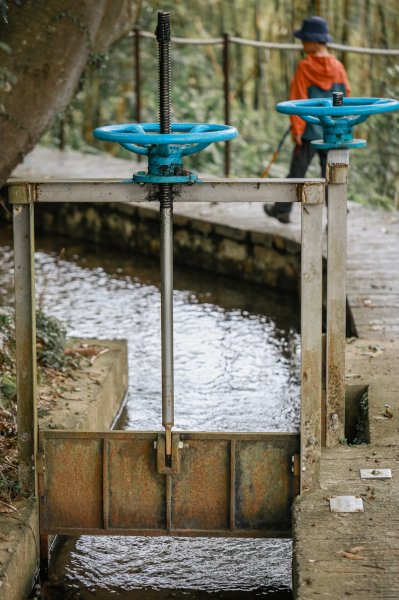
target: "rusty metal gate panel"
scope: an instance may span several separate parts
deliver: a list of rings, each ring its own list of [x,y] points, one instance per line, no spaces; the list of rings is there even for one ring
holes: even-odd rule
[[[299,435],[287,433],[174,433],[173,438],[176,451],[176,473],[166,475],[159,466],[159,448],[164,436],[157,432],[132,432],[128,431],[86,432],[48,430],[39,432],[39,487],[42,534],[79,535],[84,534],[265,537],[289,537],[291,530],[291,503],[299,488],[299,475],[296,468],[299,445]]]

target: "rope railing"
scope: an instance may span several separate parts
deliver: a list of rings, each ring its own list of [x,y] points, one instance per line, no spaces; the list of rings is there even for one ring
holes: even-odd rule
[[[247,39],[235,36],[231,36],[227,33],[220,37],[198,38],[193,38],[171,37],[172,42],[178,45],[213,46],[222,46],[223,54],[222,66],[223,78],[224,113],[224,122],[230,125],[231,113],[230,72],[230,63],[229,50],[230,44],[236,44],[244,46],[268,50],[291,51],[303,51],[303,44],[291,43],[281,43]],[[141,71],[139,46],[141,38],[154,39],[154,33],[136,28],[132,33],[134,37],[135,71],[136,89],[136,118],[137,122],[141,122],[141,100],[140,69]],[[388,49],[359,47],[333,43],[330,43],[329,48],[340,51],[362,54],[389,56],[399,56],[399,49]],[[230,144],[228,141],[225,145],[224,169],[225,177],[229,176],[230,168]]]
[[[287,43],[267,42],[242,38],[234,36],[229,36],[229,42],[241,45],[260,48],[293,51],[291,50],[301,51],[303,48],[301,44],[291,43]],[[336,50],[361,54],[383,55],[392,56],[399,56],[399,49],[360,47],[334,43],[329,43],[329,48]],[[184,38],[171,36],[172,42],[183,45],[221,45],[225,42],[223,37],[209,38]],[[154,39],[154,34],[150,32],[138,30],[139,37]]]
[[[345,52],[349,52],[361,54],[380,55],[399,56],[399,49],[387,49],[362,47],[348,46],[340,44],[331,43],[327,45],[332,49],[339,50]]]
[[[233,44],[269,50],[292,51],[303,51],[302,45],[295,43],[281,43],[247,39],[227,34],[221,37],[197,38],[185,38],[172,36],[171,41],[178,45],[209,46],[223,46],[223,63],[222,68],[223,74],[224,120],[225,124],[230,124],[231,115],[230,70],[229,45]],[[136,108],[135,113],[135,120],[141,123],[141,76],[140,43],[141,38],[154,40],[154,33],[136,28],[129,35],[133,37],[134,68]],[[361,47],[330,43],[329,48],[343,52],[387,56],[399,56],[399,49]],[[225,176],[229,176],[230,168],[230,145],[228,141],[225,145]],[[60,148],[63,149],[65,145],[64,120],[60,121]]]

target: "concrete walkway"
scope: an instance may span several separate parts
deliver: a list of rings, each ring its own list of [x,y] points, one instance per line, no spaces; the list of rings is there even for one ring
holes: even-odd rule
[[[297,499],[294,508],[294,575],[295,597],[299,599],[326,598],[337,600],[348,597],[358,600],[399,598],[399,449],[398,445],[399,407],[399,281],[397,277],[397,256],[399,248],[399,212],[386,213],[351,203],[348,218],[347,294],[359,338],[347,344],[347,383],[369,386],[370,445],[354,447],[342,446],[323,451],[321,489]],[[139,168],[137,164],[109,157],[88,155],[37,148],[15,172],[18,177],[84,178],[113,177],[125,178]],[[265,216],[261,204],[177,205],[174,212],[238,228],[284,237],[296,243],[300,241],[300,208],[295,205],[290,225],[283,225]],[[330,512],[328,499],[333,495],[361,495],[364,501],[364,512],[355,514],[335,514]],[[359,469],[376,467],[392,469],[392,479],[383,481],[360,480]],[[386,418],[386,404],[394,417]]]

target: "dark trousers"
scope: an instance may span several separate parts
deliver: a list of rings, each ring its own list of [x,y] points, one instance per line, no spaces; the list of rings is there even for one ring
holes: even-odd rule
[[[310,140],[302,140],[302,145],[296,145],[293,151],[289,173],[287,177],[290,178],[305,178],[307,170],[316,152],[319,156],[321,171],[321,178],[326,176],[327,155],[327,151],[315,149]],[[292,203],[276,203],[275,205],[276,211],[280,214],[290,214],[292,207]]]

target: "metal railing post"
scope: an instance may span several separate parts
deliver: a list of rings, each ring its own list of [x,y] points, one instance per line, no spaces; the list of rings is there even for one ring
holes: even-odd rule
[[[35,467],[37,448],[37,384],[36,361],[36,331],[35,298],[34,241],[34,207],[30,202],[31,185],[10,187],[10,198],[13,203],[14,254],[15,276],[15,304],[16,338],[17,394],[17,418],[19,462],[19,480],[24,492],[37,495],[37,480]]]
[[[59,123],[59,148],[60,150],[64,150],[65,148],[65,118],[62,118]]]
[[[326,446],[334,446],[345,437],[345,351],[346,329],[346,260],[347,216],[347,184],[349,160],[349,149],[336,149],[328,151],[327,166],[328,197],[327,290],[327,325],[326,366]]]
[[[301,251],[301,383],[300,466],[300,494],[316,488],[319,482],[321,450],[321,402],[322,380],[322,211],[324,200],[324,192],[320,185],[313,194],[311,187],[306,194],[306,187],[302,193],[302,228]]]
[[[223,36],[223,63],[224,85],[224,122],[226,125],[230,125],[230,68],[229,45],[229,34],[225,33]],[[225,142],[224,165],[224,172],[226,177],[230,176],[231,146],[229,141]]]

